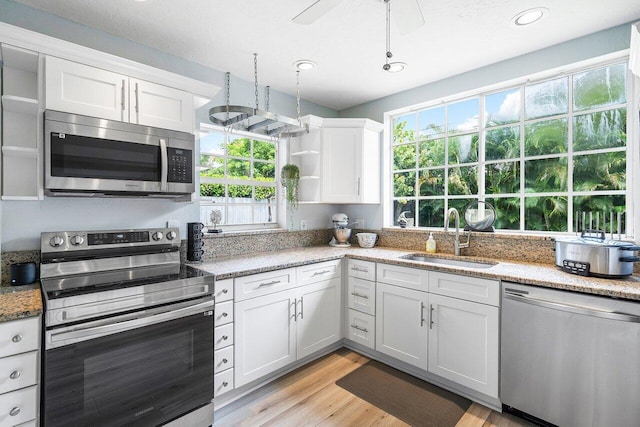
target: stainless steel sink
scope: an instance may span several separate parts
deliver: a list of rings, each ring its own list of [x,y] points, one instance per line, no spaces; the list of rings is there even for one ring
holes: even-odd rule
[[[422,254],[410,254],[399,257],[400,258],[413,261],[435,264],[447,265],[457,267],[483,269],[490,268],[496,265],[498,263],[494,263],[485,261],[472,261],[439,257],[435,256],[430,256]]]

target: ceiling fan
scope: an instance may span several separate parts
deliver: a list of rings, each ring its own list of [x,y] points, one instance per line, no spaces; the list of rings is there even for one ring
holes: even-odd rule
[[[401,34],[407,34],[420,27],[425,23],[418,0],[381,0],[383,3],[392,2],[394,9],[394,17],[397,27]],[[292,19],[293,22],[308,26],[344,0],[317,0],[312,4]]]

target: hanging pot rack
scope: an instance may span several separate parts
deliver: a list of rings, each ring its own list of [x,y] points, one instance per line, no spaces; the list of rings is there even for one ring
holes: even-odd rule
[[[259,109],[257,63],[257,54],[254,54],[254,66],[255,108],[246,106],[230,105],[230,73],[226,72],[226,105],[212,107],[209,111],[209,118],[211,122],[230,130],[234,129],[267,136],[273,138],[283,138],[300,136],[309,132],[308,126],[300,120],[299,70],[297,74],[297,91],[296,102],[298,119],[296,119],[270,112],[269,107],[269,87],[266,88],[266,111]]]

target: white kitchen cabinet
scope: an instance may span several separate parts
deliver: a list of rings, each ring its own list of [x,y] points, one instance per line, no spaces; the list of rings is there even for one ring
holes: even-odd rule
[[[380,139],[383,126],[379,123],[366,119],[324,119],[322,133],[322,146],[321,201],[325,203],[380,203]]]
[[[298,303],[297,334],[297,359],[302,358],[342,339],[341,328],[342,316],[341,301],[342,289],[340,277],[326,280],[299,288],[300,295]]]
[[[427,370],[427,345],[428,311],[429,293],[382,283],[378,283],[376,289],[376,350],[422,369]]]
[[[348,289],[347,294],[348,304],[348,308],[356,310],[373,316],[375,315],[376,301],[376,286],[375,282],[350,276],[348,279]]]
[[[345,334],[346,338],[357,343],[375,350],[375,317],[353,309],[347,309],[347,326]]]
[[[321,174],[322,118],[316,116],[309,115],[301,117],[301,121],[309,126],[309,133],[290,139],[290,162],[298,166],[300,171],[299,194],[299,200],[301,204],[310,203],[320,203]]]
[[[429,299],[432,323],[429,332],[429,354],[428,371],[492,397],[498,398],[499,343],[499,308],[497,307],[434,294],[430,294]]]
[[[46,108],[66,112],[187,132],[192,133],[194,126],[193,98],[191,94],[180,90],[133,78],[117,73],[50,56],[46,58],[45,80]]]

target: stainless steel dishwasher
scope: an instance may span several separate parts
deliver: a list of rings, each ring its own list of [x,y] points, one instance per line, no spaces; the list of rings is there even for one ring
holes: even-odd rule
[[[504,282],[502,288],[501,350],[501,400],[506,411],[526,414],[562,427],[614,427],[640,426],[640,304],[629,301]]]

